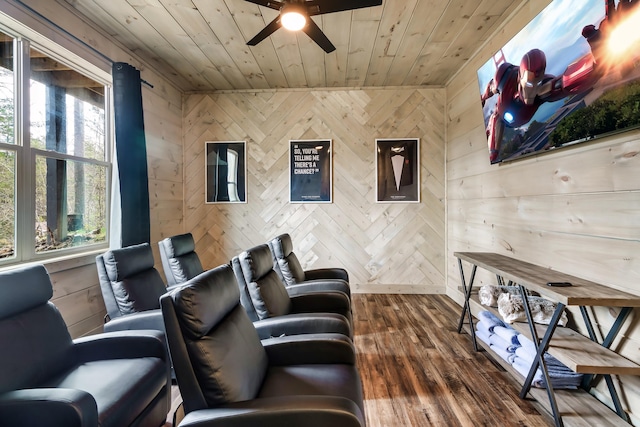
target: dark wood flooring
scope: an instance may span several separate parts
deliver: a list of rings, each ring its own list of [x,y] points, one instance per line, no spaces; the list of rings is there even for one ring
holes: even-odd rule
[[[469,335],[456,333],[461,307],[447,296],[438,295],[353,295],[358,365],[362,378],[368,427],[409,426],[413,427],[430,426],[548,426],[553,425],[548,417],[540,414],[530,402],[519,398],[519,388],[508,373],[493,363],[485,352],[474,352]]]
[[[480,426],[520,426],[533,427],[554,425],[547,415],[541,415],[530,401],[518,398],[519,388],[509,374],[492,362],[485,352],[474,352],[468,334],[457,334],[457,324],[461,307],[445,295],[417,295],[353,294],[352,299],[358,365],[362,378],[367,427]],[[173,412],[180,400],[178,390],[174,385]],[[174,414],[170,413],[166,427],[170,427]]]

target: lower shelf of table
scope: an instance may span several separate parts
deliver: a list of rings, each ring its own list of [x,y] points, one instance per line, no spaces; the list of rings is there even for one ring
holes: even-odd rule
[[[554,393],[562,421],[566,427],[587,427],[600,426],[604,427],[615,426],[628,427],[629,425],[613,411],[590,394],[581,388],[577,390],[554,390]],[[524,382],[524,377],[518,372],[506,361],[493,352],[486,343],[478,339],[477,342],[479,347],[483,348],[492,358],[510,374],[521,387]],[[551,408],[546,390],[532,387],[530,391],[530,395],[546,413],[552,416]],[[469,334],[468,325],[465,325],[465,331]]]
[[[640,375],[640,365],[633,362],[578,333],[566,327],[557,327],[551,340],[548,352],[569,368],[575,372],[587,374],[632,375]],[[528,323],[516,322],[509,326],[531,339],[531,333]],[[482,310],[488,310],[500,318],[501,317],[496,308],[481,305],[478,297],[474,295],[470,299]],[[542,338],[547,329],[546,325],[535,324],[538,336]]]

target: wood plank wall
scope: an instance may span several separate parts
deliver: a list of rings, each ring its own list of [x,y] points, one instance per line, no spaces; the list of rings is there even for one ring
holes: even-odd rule
[[[184,111],[185,229],[193,233],[205,268],[211,268],[223,263],[244,250],[285,232],[292,236],[295,252],[305,268],[339,266],[348,269],[355,292],[438,293],[444,291],[444,158],[443,89],[389,89],[317,90],[281,90],[200,94],[185,97]],[[402,137],[421,138],[421,204],[376,204],[375,199],[374,143],[376,138],[398,138]],[[288,149],[290,139],[333,139],[333,204],[289,204]],[[204,141],[238,141],[247,141],[248,173],[248,204],[204,204]]]
[[[480,92],[476,78],[476,70],[541,10],[548,4],[549,0],[527,1],[447,86],[446,126],[447,140],[447,267],[448,273],[447,294],[461,302],[462,298],[459,290],[460,281],[454,251],[493,251],[552,268],[640,295],[640,142],[640,131],[635,131],[559,151],[501,165],[490,165],[479,98]],[[636,310],[625,324],[613,348],[630,359],[640,363],[640,314]],[[640,378],[624,376],[615,380],[625,407],[630,411],[634,425],[640,425]],[[607,331],[617,310],[602,308],[595,310],[597,329]],[[494,283],[495,278],[480,271],[475,284]],[[604,402],[608,400],[606,389],[599,386],[597,393]],[[578,328],[584,331],[579,315],[572,312]]]
[[[157,266],[162,272],[157,243],[162,238],[182,232],[183,224],[182,202],[183,198],[182,147],[182,93],[170,82],[158,74],[133,53],[114,43],[110,36],[97,31],[93,25],[84,21],[66,5],[48,0],[31,0],[29,6],[80,39],[89,43],[105,56],[116,62],[126,62],[141,70],[142,78],[152,84],[153,88],[143,84],[143,102],[149,173],[151,216],[151,241]],[[100,290],[95,263],[95,253],[84,256],[45,264],[53,282],[54,294],[52,301],[58,308],[67,324],[72,337],[76,337],[102,331],[103,317],[106,311]],[[91,57],[91,51],[66,34],[22,7],[12,0],[6,0],[0,8],[4,12],[24,23],[48,38],[85,57]],[[110,64],[95,62],[97,66],[110,72]],[[100,57],[93,56],[99,62]]]

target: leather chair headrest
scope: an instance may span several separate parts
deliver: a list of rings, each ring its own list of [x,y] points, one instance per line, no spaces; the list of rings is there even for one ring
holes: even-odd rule
[[[53,291],[51,281],[48,273],[43,265],[35,265],[31,266],[9,270],[0,273],[0,319],[7,318],[19,313],[46,303],[53,297]]]
[[[266,244],[261,244],[245,251],[244,251],[238,256],[241,264],[244,277],[247,283],[256,282],[273,270],[273,257],[268,245]]]
[[[174,304],[176,312],[183,326],[192,339],[196,339],[206,335],[213,328],[229,313],[240,304],[240,294],[233,271],[229,265],[223,265],[206,271],[190,280],[174,290],[170,294]]]
[[[272,239],[270,243],[273,253],[277,259],[286,258],[289,254],[293,252],[293,246],[292,241],[290,235],[285,233],[278,236]]]
[[[240,301],[245,310],[252,321],[260,320],[259,319],[251,298],[250,292],[241,267],[240,260],[238,256],[234,256],[231,261],[231,266],[233,271],[236,278],[237,285],[239,289],[240,295]]]
[[[160,243],[165,247],[166,255],[170,258],[174,258],[188,254],[195,251],[195,242],[191,233],[182,234],[174,236],[163,239]]]
[[[107,251],[103,256],[104,265],[110,280],[116,282],[122,281],[141,272],[154,268],[154,260],[152,250],[148,243],[140,244],[114,250]]]

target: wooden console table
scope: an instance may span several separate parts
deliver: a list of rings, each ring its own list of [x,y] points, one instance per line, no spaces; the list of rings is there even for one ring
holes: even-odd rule
[[[472,289],[477,268],[480,267],[495,274],[499,285],[514,284],[519,286],[528,323],[513,323],[513,327],[534,341],[537,351],[535,361],[522,385],[520,397],[524,399],[529,392],[540,401],[540,392],[530,387],[538,367],[542,370],[547,386],[548,409],[554,417],[556,426],[571,425],[575,426],[606,425],[627,425],[628,419],[623,409],[610,375],[640,375],[640,366],[609,349],[620,329],[633,307],[640,307],[640,297],[573,276],[495,253],[471,252],[454,252],[457,258],[465,300],[458,327],[460,333],[467,317],[474,350],[478,350],[471,311]],[[553,390],[543,355],[546,351],[575,372],[585,374],[582,386],[584,390],[575,391]],[[621,311],[603,341],[598,343],[588,311],[587,306],[621,307]],[[527,289],[557,303],[557,307],[548,326],[534,324],[526,297]],[[619,417],[606,416],[613,413],[604,405],[597,403],[591,395],[584,391],[590,389],[594,375],[603,375]],[[578,306],[590,337],[584,336],[568,328],[556,327],[565,306]],[[470,279],[466,282],[462,261],[468,262],[472,267]],[[569,282],[573,286],[561,287],[547,286],[547,282]],[[504,367],[514,373],[509,364],[505,362]],[[482,346],[490,352],[489,346],[480,341]],[[488,310],[496,312],[495,308],[482,306]],[[602,417],[607,418],[606,422],[600,423]],[[496,356],[498,363],[503,360]]]

